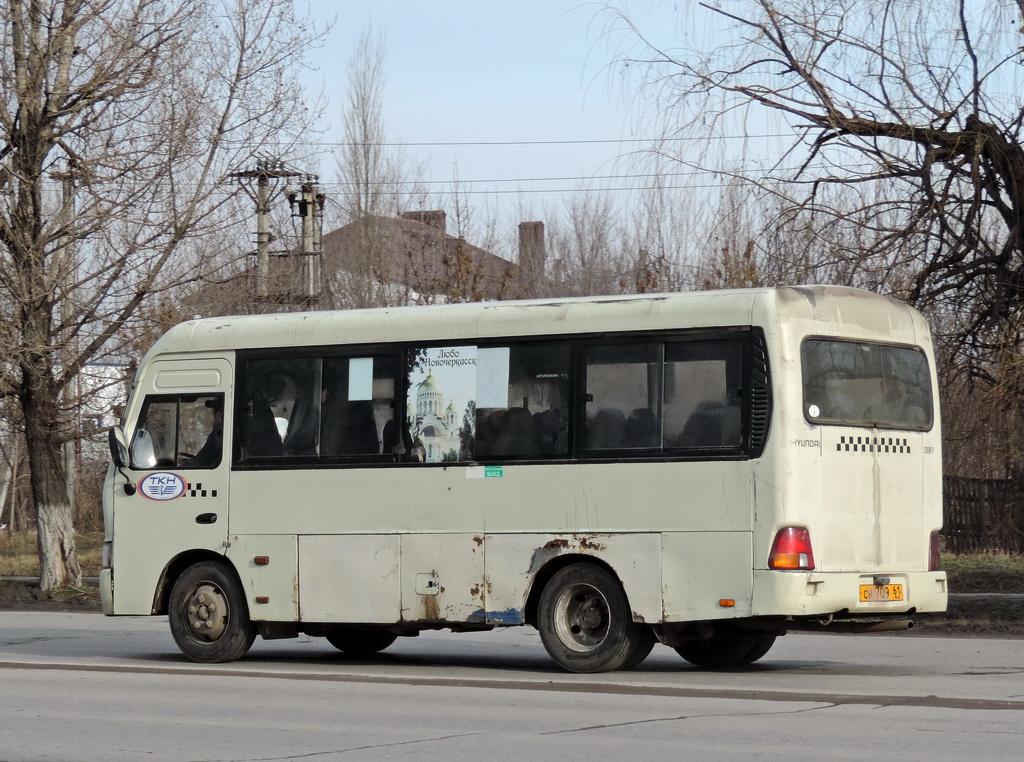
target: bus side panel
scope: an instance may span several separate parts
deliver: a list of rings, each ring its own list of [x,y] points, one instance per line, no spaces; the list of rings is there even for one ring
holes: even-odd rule
[[[519,624],[525,622],[525,606],[537,575],[549,564],[567,555],[591,557],[609,566],[622,583],[635,620],[653,623],[661,622],[661,535],[657,533],[589,533],[585,534],[488,534],[485,539],[486,585],[486,621],[491,624]]]
[[[752,610],[752,574],[749,564],[741,561],[752,557],[752,534],[748,532],[679,532],[662,534],[664,622],[679,622],[749,616]]]
[[[300,470],[235,471],[232,487],[231,533],[258,535],[278,533],[285,514],[290,533],[299,535],[457,533],[480,536],[497,533],[715,531],[750,531],[752,520],[753,469],[750,461],[709,461],[655,463],[651,462],[594,464],[554,463],[539,465],[510,463],[493,469],[494,477],[478,478],[486,469],[458,464],[441,468],[411,464],[406,466]]]
[[[401,544],[399,535],[338,535],[334,536],[302,536],[298,538],[299,560],[299,605],[302,622],[359,623],[394,623],[400,621],[400,560]]]
[[[406,534],[401,537],[401,619],[407,622],[484,622],[484,539],[482,535],[464,534]]]
[[[255,621],[296,621],[298,617],[298,562],[297,539],[294,535],[231,535],[227,557],[235,566],[246,594],[250,617]]]

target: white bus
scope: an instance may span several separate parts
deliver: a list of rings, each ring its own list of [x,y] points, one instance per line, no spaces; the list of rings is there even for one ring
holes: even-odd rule
[[[571,672],[596,672],[636,666],[660,641],[697,666],[718,667],[753,663],[786,631],[846,632],[910,627],[913,614],[946,609],[946,576],[937,568],[941,513],[941,451],[934,362],[927,323],[913,308],[867,292],[832,286],[550,300],[199,319],[176,326],[159,339],[140,364],[122,423],[111,432],[112,465],[105,488],[106,557],[100,580],[106,615],[168,615],[172,636],[185,656],[201,663],[242,658],[256,639],[318,635],[348,654],[368,655],[424,630],[474,631],[517,625],[535,626],[552,660]]]

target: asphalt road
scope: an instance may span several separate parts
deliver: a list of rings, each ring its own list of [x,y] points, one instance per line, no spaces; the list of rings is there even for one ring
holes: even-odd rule
[[[355,661],[316,638],[256,643],[248,658],[234,664],[202,666],[183,661],[171,641],[164,618],[105,618],[96,614],[0,612],[0,760],[225,760],[440,759],[617,760],[670,755],[675,759],[782,759],[1019,760],[1024,742],[1024,640],[871,636],[787,635],[760,663],[735,671],[699,671],[660,645],[638,670],[601,675],[568,675],[552,666],[532,629],[518,628],[478,634],[434,633],[400,641],[371,661]]]

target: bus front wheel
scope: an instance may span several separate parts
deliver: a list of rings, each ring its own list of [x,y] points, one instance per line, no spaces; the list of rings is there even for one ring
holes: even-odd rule
[[[249,619],[247,605],[239,585],[232,574],[217,562],[200,562],[186,569],[175,583],[171,591],[168,610],[170,631],[181,652],[192,661],[202,663],[219,663],[237,660],[245,655],[255,640],[256,629]]]
[[[608,570],[595,565],[579,563],[568,566],[555,573],[542,592],[538,610],[538,627],[541,639],[550,657],[567,671],[579,673],[606,672],[638,664],[650,651],[654,641],[648,628],[633,621],[628,601],[617,579]]]

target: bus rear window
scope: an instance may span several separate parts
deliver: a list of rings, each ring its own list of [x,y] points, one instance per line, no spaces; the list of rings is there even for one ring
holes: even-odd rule
[[[929,430],[933,422],[932,390],[927,359],[921,350],[910,347],[826,339],[807,339],[802,346],[802,365],[805,417],[812,424],[831,424],[898,429]]]

